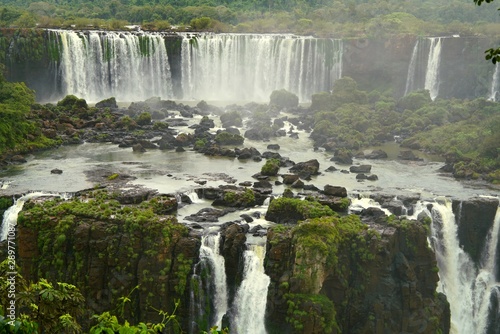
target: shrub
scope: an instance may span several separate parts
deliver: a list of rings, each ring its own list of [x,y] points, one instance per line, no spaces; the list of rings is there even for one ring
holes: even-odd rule
[[[297,95],[294,94],[284,89],[280,89],[282,90],[276,90],[271,93],[270,98],[270,105],[276,105],[283,108],[294,108],[298,106],[299,99],[298,99]]]

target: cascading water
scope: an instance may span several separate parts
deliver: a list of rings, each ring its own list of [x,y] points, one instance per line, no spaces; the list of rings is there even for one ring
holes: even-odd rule
[[[62,96],[72,94],[90,101],[99,101],[113,96],[119,101],[133,101],[144,100],[153,96],[157,96],[165,99],[172,97],[172,83],[169,63],[163,35],[153,33],[107,32],[92,31],[80,32],[65,30],[49,30],[50,39],[54,41],[60,55],[59,61],[55,65],[58,70],[60,81],[60,89]]]
[[[494,328],[500,324],[491,322],[499,318],[498,314],[491,316],[490,304],[492,299],[498,298],[497,294],[500,287],[500,282],[496,276],[495,262],[499,240],[500,218],[500,207],[497,211],[494,223],[486,241],[482,256],[483,260],[479,265],[475,264],[468,254],[460,246],[457,231],[457,220],[452,210],[451,202],[442,203],[432,203],[431,245],[435,251],[439,269],[440,283],[438,290],[446,294],[450,304],[451,316],[451,332],[463,334],[475,333],[479,334],[487,333],[488,328]]]
[[[273,90],[286,89],[296,94],[300,101],[310,101],[312,93],[331,90],[334,81],[341,77],[342,65],[342,41],[334,39],[320,39],[287,35],[205,34],[193,40],[186,35],[182,45],[182,87],[184,99],[191,100],[261,101],[267,101]]]
[[[1,229],[0,242],[6,239],[9,232],[9,228],[15,226],[17,223],[18,214],[22,209],[25,203],[30,199],[39,197],[44,196],[61,196],[59,195],[49,194],[41,192],[34,192],[23,196],[14,201],[14,204],[4,212],[2,224]]]
[[[441,58],[442,37],[436,37],[434,38],[430,38],[430,46],[425,79],[425,89],[429,90],[432,101],[438,96],[439,92],[439,70]]]
[[[232,328],[236,328],[236,333],[241,334],[265,334],[266,332],[264,321],[267,299],[268,286],[270,282],[270,278],[264,272],[265,247],[261,245],[248,245],[249,249],[244,252],[244,267],[243,280],[236,294],[234,302],[234,317],[232,320]]]
[[[415,90],[416,86],[415,79],[415,73],[417,65],[417,58],[419,47],[420,40],[417,40],[413,49],[411,58],[408,69],[407,78],[404,95],[406,95],[412,91]]]
[[[492,77],[492,80],[490,93],[489,100],[494,101],[499,101],[500,99],[500,63],[496,63],[495,70]]]
[[[228,309],[228,297],[224,258],[220,253],[220,234],[213,235],[213,234],[202,236],[200,251],[200,260],[195,269],[195,273],[192,279],[192,284],[196,285],[196,288],[192,288],[191,297],[191,312],[192,322],[196,324],[198,328],[201,324],[200,320],[208,322],[207,328],[199,328],[204,331],[213,326],[218,326],[220,329],[222,325],[222,319]],[[197,332],[192,324],[191,333]],[[203,281],[202,275],[211,279]],[[195,295],[195,291],[198,291],[198,295]],[[209,315],[206,310],[210,309]],[[209,296],[207,299],[204,295]]]

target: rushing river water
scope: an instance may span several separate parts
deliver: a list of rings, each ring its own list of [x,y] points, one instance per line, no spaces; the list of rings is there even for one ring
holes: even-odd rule
[[[206,185],[215,187],[227,183],[220,176],[221,172],[228,175],[236,184],[243,181],[256,181],[251,176],[259,172],[265,162],[245,161],[224,157],[209,157],[194,151],[176,152],[172,151],[150,150],[144,153],[134,153],[131,148],[120,148],[114,144],[85,143],[81,145],[64,146],[28,156],[25,164],[14,166],[0,172],[0,180],[3,184],[0,194],[20,194],[32,191],[63,192],[73,192],[96,185],[88,180],[85,172],[101,168],[106,168],[122,174],[128,174],[137,178],[131,183],[143,185],[163,193],[189,193],[192,189],[201,187],[195,181],[202,180],[207,181]],[[380,160],[355,159],[353,164],[372,164],[372,173],[378,175],[378,181],[370,181],[358,182],[353,173],[342,173],[340,170],[348,170],[350,166],[340,165],[331,161],[332,153],[314,149],[308,133],[298,131],[300,138],[277,137],[268,142],[245,140],[244,147],[254,147],[262,153],[268,150],[267,145],[273,142],[280,145],[279,153],[295,162],[300,162],[315,159],[319,161],[321,174],[312,178],[308,183],[320,188],[327,184],[346,187],[350,193],[382,192],[396,194],[411,192],[420,193],[422,197],[451,196],[461,199],[481,195],[498,195],[498,189],[490,188],[480,184],[459,182],[448,175],[439,174],[438,170],[444,163],[440,161],[430,160],[434,158],[423,155],[424,161],[418,162],[399,161],[395,157],[400,148],[394,143],[388,143],[382,148],[388,152],[389,158]],[[273,186],[273,194],[281,194],[286,186]],[[199,123],[200,117],[186,120],[190,125]],[[55,168],[63,170],[63,174],[51,174],[50,171]],[[324,172],[330,166],[335,166],[340,171]],[[188,127],[176,128],[180,132],[192,132]],[[284,174],[288,172],[286,168],[281,168],[280,173]]]

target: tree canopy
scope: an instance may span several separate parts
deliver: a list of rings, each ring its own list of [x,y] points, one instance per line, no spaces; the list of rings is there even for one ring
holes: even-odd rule
[[[496,48],[491,48],[487,50],[486,51],[486,58],[487,60],[491,60],[493,64],[497,64],[495,63],[500,62],[500,47]],[[479,7],[483,2],[490,3],[494,1],[495,0],[474,0],[474,1]]]

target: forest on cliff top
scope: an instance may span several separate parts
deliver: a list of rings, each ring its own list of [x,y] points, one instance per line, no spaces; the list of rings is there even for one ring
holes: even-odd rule
[[[41,1],[21,0],[3,0],[4,6],[0,7],[0,26],[21,28],[36,27],[62,27],[119,29],[129,24],[139,24],[148,30],[186,29],[222,32],[289,32],[308,35],[345,37],[376,36],[395,33],[409,33],[421,35],[459,34],[468,35],[475,34],[498,35],[500,31],[500,22],[498,12],[488,5],[477,6],[471,0],[452,0],[442,1],[420,0],[377,0],[373,1],[361,0],[338,1],[330,0],[198,0],[54,0]]]

